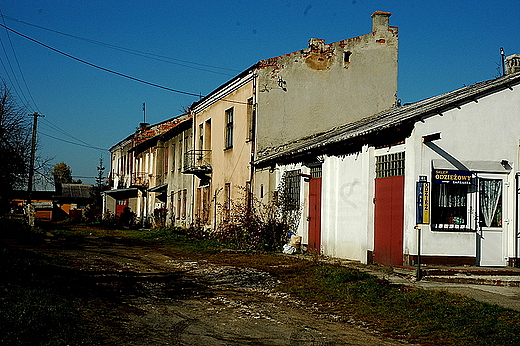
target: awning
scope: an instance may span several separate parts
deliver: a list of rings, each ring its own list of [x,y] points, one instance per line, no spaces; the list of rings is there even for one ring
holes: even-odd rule
[[[128,198],[137,197],[139,188],[126,188],[124,189],[117,189],[104,191],[103,194],[108,195],[115,199],[124,199]]]
[[[166,192],[168,184],[166,182],[165,184],[159,185],[149,189],[148,191],[151,192]]]
[[[465,166],[467,171],[476,172],[504,173],[508,173],[511,169],[509,166],[509,163],[500,161],[460,161]],[[458,169],[451,163],[446,160],[442,159],[433,159],[432,162],[433,168],[437,169],[456,170]]]

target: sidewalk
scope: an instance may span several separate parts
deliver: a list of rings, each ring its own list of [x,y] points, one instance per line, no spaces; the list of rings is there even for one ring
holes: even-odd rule
[[[352,267],[388,281],[393,284],[404,285],[426,289],[440,290],[469,297],[479,301],[515,310],[520,312],[520,268],[503,267],[499,268],[489,267],[456,267],[422,266],[422,279],[417,282],[417,268],[409,267],[389,267],[374,265],[363,265],[359,262],[333,258],[323,257],[323,261],[329,263]],[[308,256],[297,255],[303,259],[309,259]]]
[[[422,268],[422,280],[416,281],[417,268],[394,267],[392,273],[385,277],[392,283],[403,284],[428,289],[443,290],[451,293],[460,294],[486,303],[493,304],[518,311],[520,311],[520,268],[461,267],[430,267],[426,266]],[[372,271],[377,276],[382,277],[376,274]]]

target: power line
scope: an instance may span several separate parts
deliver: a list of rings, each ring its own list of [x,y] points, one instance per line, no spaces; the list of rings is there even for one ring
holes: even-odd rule
[[[159,88],[165,90],[190,96],[201,97],[201,95],[170,88],[154,83],[150,82],[134,77],[94,64],[82,59],[76,57],[52,47],[32,38],[10,28],[0,23],[0,26],[16,34],[29,40],[53,51],[77,61],[98,69],[132,80],[145,84]]]
[[[33,103],[36,109],[36,110],[40,111],[39,110],[29,89],[24,75],[19,63],[19,61],[10,36],[8,31],[6,31],[7,37],[17,65],[21,78],[28,93],[29,97]],[[0,14],[1,15],[3,20],[3,14],[1,10],[0,9]],[[30,107],[28,100],[26,98],[27,105]],[[23,96],[26,97],[25,96],[22,91]],[[20,90],[22,89],[19,85]],[[5,21],[4,19],[4,23],[5,25]],[[3,44],[2,42],[2,46],[3,48]],[[5,53],[5,49],[4,47],[4,51]],[[6,56],[7,58],[7,54],[6,52]],[[16,75],[15,78],[16,80]]]
[[[108,149],[96,147],[91,145],[86,144],[82,144],[74,142],[60,138],[38,131],[39,134],[64,142],[75,145],[84,147],[101,151],[105,152],[109,150]]]
[[[233,72],[240,72],[239,70],[220,67],[212,65],[193,62],[169,57],[157,54],[142,51],[111,44],[66,33],[27,22],[11,17],[0,14],[1,17],[11,20],[30,26],[69,37],[87,42],[108,48],[147,58],[174,64],[185,67],[199,70],[212,73],[216,73],[231,76],[235,74],[224,73],[198,68],[193,66],[185,65],[174,62],[175,61],[193,65],[201,66]]]
[[[50,124],[42,124],[48,126],[54,130],[59,132],[75,140],[84,144],[85,145],[90,146],[90,144],[74,136],[62,129],[58,126],[54,124],[45,118],[44,117],[43,121]]]

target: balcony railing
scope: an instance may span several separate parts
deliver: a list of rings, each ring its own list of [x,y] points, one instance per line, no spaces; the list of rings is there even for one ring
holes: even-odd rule
[[[191,150],[185,153],[184,160],[183,173],[190,174],[206,174],[212,172],[211,161],[211,150]]]
[[[131,177],[131,185],[148,186],[149,184],[149,174],[145,173],[133,173]]]

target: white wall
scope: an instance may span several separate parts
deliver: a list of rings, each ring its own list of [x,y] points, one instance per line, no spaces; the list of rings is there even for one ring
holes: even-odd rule
[[[373,249],[373,220],[373,175],[370,170],[371,164],[372,150],[365,146],[362,152],[344,157],[327,157],[323,165],[322,208],[322,250],[325,255],[356,260],[366,263],[367,259],[367,250]]]
[[[506,89],[471,102],[445,112],[441,115],[436,115],[417,123],[411,137],[407,140],[405,196],[406,213],[404,247],[405,253],[417,254],[417,232],[414,228],[415,224],[415,183],[420,175],[426,175],[431,182],[432,160],[443,159],[440,155],[422,143],[422,136],[440,132],[442,137],[433,143],[466,165],[477,174],[497,173],[506,178],[505,194],[504,226],[504,252],[508,258],[514,256],[514,245],[515,185],[514,176],[518,168],[518,151],[520,135],[520,86],[516,86],[511,89]],[[421,254],[425,255],[476,256],[476,238],[474,232],[432,232],[429,225],[423,225],[422,230]],[[507,170],[500,165],[500,161],[506,159],[513,169]]]

